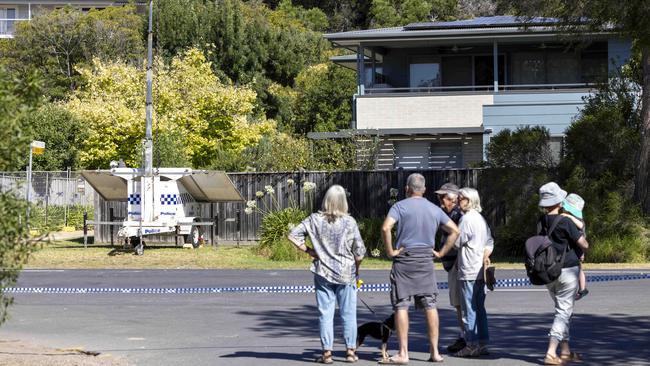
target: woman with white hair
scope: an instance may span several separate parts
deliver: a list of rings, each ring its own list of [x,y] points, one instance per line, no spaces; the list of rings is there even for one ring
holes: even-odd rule
[[[485,307],[485,287],[484,270],[490,263],[490,258],[494,245],[490,230],[484,218],[480,213],[482,209],[478,192],[472,188],[461,188],[458,193],[458,205],[464,214],[459,223],[460,234],[454,245],[458,250],[457,266],[458,270],[458,280],[462,295],[461,306],[465,340],[467,344],[464,348],[457,352],[455,356],[464,357],[476,357],[489,354],[487,347],[489,336],[487,315]],[[446,245],[436,256],[440,259],[451,249],[451,245]]]
[[[356,222],[348,213],[348,207],[345,189],[339,185],[334,185],[329,188],[324,197],[321,211],[312,214],[290,231],[288,239],[300,249],[312,256],[313,260],[310,270],[314,273],[315,290],[319,314],[320,336],[323,353],[316,361],[320,363],[329,364],[333,363],[332,357],[333,341],[333,320],[337,301],[344,330],[344,337],[347,349],[345,362],[354,362],[359,359],[356,355],[357,325],[356,317],[357,295],[356,280],[361,262],[365,254],[366,250]],[[308,235],[314,248],[306,247],[305,240]]]

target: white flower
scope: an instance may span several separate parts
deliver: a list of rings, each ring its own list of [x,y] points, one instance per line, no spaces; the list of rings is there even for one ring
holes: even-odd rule
[[[266,192],[266,193],[270,194],[274,194],[275,192],[273,186],[270,185],[266,185],[264,188]]]
[[[288,180],[287,178],[287,182],[286,180],[288,186],[292,186],[295,183],[294,180],[289,178]]]
[[[304,181],[303,188],[304,192],[309,192],[317,188],[315,183],[306,181],[305,183]]]
[[[379,249],[376,248],[370,251],[372,252],[370,253],[372,257],[379,257],[380,255],[381,254]]]
[[[264,192],[260,191],[257,191],[255,194],[257,198],[262,198],[264,196]]]
[[[252,209],[257,207],[257,205],[256,201],[252,200],[248,200],[246,204],[247,208],[248,208]]]
[[[398,189],[394,188],[390,188],[390,196],[393,197],[397,197],[399,192]]]
[[[253,208],[249,207],[246,207],[248,208],[244,208],[246,209],[244,210],[247,215],[249,215],[253,213]]]

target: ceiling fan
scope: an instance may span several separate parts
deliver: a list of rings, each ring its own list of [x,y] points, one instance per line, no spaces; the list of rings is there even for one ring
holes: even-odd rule
[[[449,51],[455,53],[462,51],[470,50],[474,48],[473,46],[459,47],[458,45],[454,44],[453,46],[449,47],[443,47],[439,48],[442,50]]]
[[[555,49],[564,48],[567,46],[560,44],[547,44],[544,42],[543,41],[540,45],[536,46],[537,48],[542,49]]]

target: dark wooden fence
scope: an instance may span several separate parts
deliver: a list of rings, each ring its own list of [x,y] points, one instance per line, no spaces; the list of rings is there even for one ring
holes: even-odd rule
[[[408,175],[415,171],[396,170],[392,171],[299,172],[275,173],[229,173],[228,175],[246,200],[255,200],[257,191],[265,192],[265,186],[271,186],[275,192],[273,196],[267,194],[261,199],[256,200],[259,208],[279,207],[287,207],[292,204],[300,206],[312,211],[320,207],[322,199],[327,189],[334,184],[342,185],[349,193],[348,200],[351,214],[356,218],[383,218],[389,210],[390,188],[398,189],[398,199],[403,199],[405,194],[405,185]],[[262,215],[258,212],[248,215],[244,211],[247,203],[213,203],[197,204],[203,219],[217,222],[213,228],[206,227],[205,237],[216,242],[246,242],[259,240],[259,231]],[[434,191],[445,182],[452,182],[461,187],[477,187],[481,169],[456,169],[452,170],[430,170],[418,171],[426,178],[427,192],[424,196],[437,203]],[[112,221],[115,217],[122,218],[126,213],[126,202],[106,202],[98,197],[95,201],[95,221]],[[110,229],[108,225],[98,225],[95,229],[95,242],[111,242],[111,233],[115,242],[116,228]],[[316,183],[316,189],[312,192],[305,192],[302,188],[305,182]],[[174,239],[164,238],[150,238],[150,241],[172,241]],[[288,184],[289,179],[293,180],[294,184]],[[498,211],[491,210],[498,216]]]

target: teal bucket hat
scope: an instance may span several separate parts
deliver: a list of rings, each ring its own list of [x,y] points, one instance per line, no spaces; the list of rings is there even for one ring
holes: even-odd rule
[[[584,201],[578,194],[570,193],[565,199],[562,203],[563,209],[579,219],[583,219],[582,211],[584,207]]]

